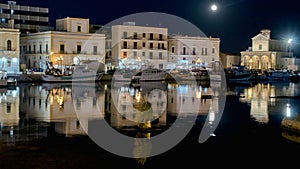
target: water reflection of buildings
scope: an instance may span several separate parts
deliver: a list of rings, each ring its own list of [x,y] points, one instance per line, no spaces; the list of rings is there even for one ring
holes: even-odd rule
[[[210,87],[203,87],[196,84],[169,84],[168,87],[168,110],[171,115],[177,116],[179,112],[180,113],[188,115],[190,113],[197,113],[200,115],[206,114],[209,112],[211,103],[212,103],[211,97],[212,91]]]
[[[18,126],[20,117],[19,116],[19,88],[15,88],[15,90],[11,90],[1,89],[0,94],[0,121],[1,125],[0,132],[0,138],[1,142],[13,142],[14,140],[14,132],[17,127]]]
[[[242,97],[239,99],[243,102],[246,102],[250,104],[251,108],[250,115],[258,122],[264,123],[268,123],[269,119],[269,112],[274,112],[271,110],[281,110],[277,108],[280,107],[286,107],[287,103],[280,101],[277,100],[278,96],[295,96],[296,93],[299,93],[299,89],[295,87],[295,83],[277,83],[269,84],[271,83],[263,84],[260,83],[252,87],[244,88],[244,90],[242,93]]]
[[[116,86],[112,86],[111,94],[112,94],[111,106],[110,123],[112,127],[120,129],[136,127],[140,123],[145,123],[152,124],[148,127],[158,127],[165,126],[166,124],[167,105],[166,84],[161,82],[141,82],[136,86],[134,87],[126,85]]]
[[[39,121],[50,122],[55,122],[55,129],[58,133],[62,133],[68,135],[86,134],[88,131],[88,121],[92,119],[104,117],[104,97],[103,93],[102,88],[94,84],[88,84],[82,83],[78,85],[74,85],[70,84],[43,84],[42,86],[28,85],[22,87],[21,96],[22,101],[20,107],[22,112],[26,112],[26,119],[34,119]]]

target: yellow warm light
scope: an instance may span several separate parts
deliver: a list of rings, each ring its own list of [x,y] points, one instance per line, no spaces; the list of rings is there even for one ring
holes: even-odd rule
[[[196,98],[201,99],[202,95],[202,93],[201,92],[197,92],[196,94]]]
[[[141,97],[141,92],[137,92],[135,95],[135,97],[138,103],[139,101],[140,103]]]

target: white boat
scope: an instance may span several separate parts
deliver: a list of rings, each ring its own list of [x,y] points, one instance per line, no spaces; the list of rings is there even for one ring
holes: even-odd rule
[[[86,65],[75,65],[74,67],[73,65],[73,70],[71,72],[62,74],[58,73],[47,74],[43,74],[41,77],[41,81],[46,82],[80,82],[95,81],[99,81],[103,75],[103,73],[98,73],[95,71],[89,69],[88,70]]]
[[[160,69],[152,68],[146,68],[139,72],[135,75],[132,77],[132,81],[164,81],[166,77],[167,73],[166,71]]]
[[[15,86],[17,85],[17,81],[15,77],[16,76],[8,76],[6,71],[0,71],[0,87],[4,87]]]

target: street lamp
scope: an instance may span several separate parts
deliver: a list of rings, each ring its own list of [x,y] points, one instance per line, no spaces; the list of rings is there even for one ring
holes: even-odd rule
[[[55,59],[59,62],[60,62],[61,70],[62,71],[63,71],[62,68],[63,57],[61,56],[60,56]]]

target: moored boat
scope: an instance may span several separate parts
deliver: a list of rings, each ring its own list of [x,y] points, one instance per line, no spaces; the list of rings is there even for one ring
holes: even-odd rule
[[[66,73],[62,73],[59,71],[58,70],[53,73],[47,73],[42,75],[41,77],[41,81],[46,82],[80,82],[95,81],[99,81],[103,75],[103,73],[98,73],[95,71],[88,69],[86,65],[75,65],[77,66],[73,66],[73,70],[70,72]]]
[[[132,81],[164,81],[166,77],[167,73],[167,72],[161,69],[151,68],[146,68],[148,69],[144,69],[136,74],[132,77]]]
[[[225,70],[225,75],[227,80],[230,81],[247,81],[256,80],[257,76],[257,73],[255,73],[250,70],[244,68],[244,66],[240,66],[236,67]]]

